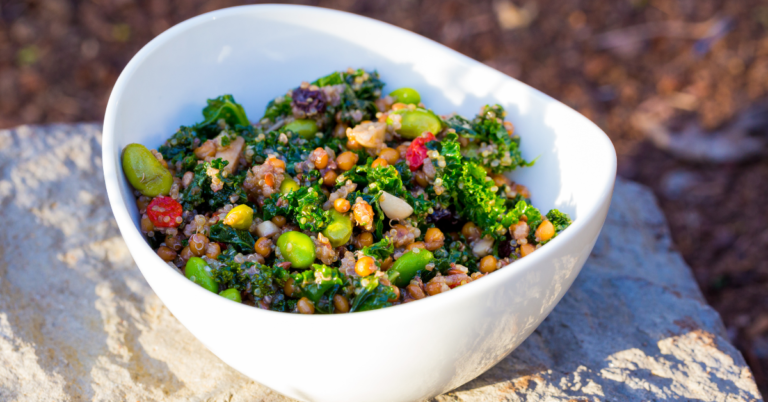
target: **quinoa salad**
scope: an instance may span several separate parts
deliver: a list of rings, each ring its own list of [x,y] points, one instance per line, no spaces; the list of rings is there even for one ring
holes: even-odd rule
[[[471,119],[454,114],[440,116],[428,109],[415,89],[399,88],[386,95],[377,72],[348,69],[299,85],[269,102],[262,118],[254,123],[230,94],[208,100],[200,123],[181,127],[155,151],[138,144],[129,144],[122,153],[122,168],[134,191],[140,216],[140,230],[159,257],[199,286],[234,301],[269,310],[306,314],[338,314],[378,309],[435,296],[483,278],[544,246],[572,223],[568,215],[553,209],[544,215],[531,204],[529,189],[509,179],[505,173],[532,165],[519,153],[520,138],[500,105],[486,105]]]

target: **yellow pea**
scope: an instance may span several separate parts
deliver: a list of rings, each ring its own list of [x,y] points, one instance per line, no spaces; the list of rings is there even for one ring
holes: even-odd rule
[[[253,222],[253,209],[246,205],[239,205],[228,212],[223,222],[223,223],[236,229],[246,230],[250,227]]]

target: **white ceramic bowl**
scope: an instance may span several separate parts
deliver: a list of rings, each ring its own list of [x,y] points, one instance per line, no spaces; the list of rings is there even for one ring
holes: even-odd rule
[[[205,14],[172,27],[145,46],[121,73],[109,100],[104,124],[103,153],[105,179],[113,212],[131,253],[149,284],[178,320],[224,362],[253,379],[285,395],[304,401],[411,401],[427,398],[453,389],[480,375],[516,348],[540,324],[569,288],[588,256],[604,222],[610,202],[616,168],[615,152],[607,136],[585,117],[549,97],[501,73],[434,42],[394,26],[351,14],[312,7],[267,5],[230,8]],[[533,203],[545,212],[554,206],[572,215],[574,222],[564,233],[536,252],[478,281],[422,301],[375,311],[333,316],[306,316],[266,311],[232,302],[200,288],[166,265],[150,248],[138,231],[138,214],[133,195],[120,167],[121,150],[134,141],[156,148],[181,125],[201,121],[205,99],[231,92],[253,121],[260,118],[268,101],[303,82],[346,67],[378,69],[389,91],[406,85],[418,89],[425,104],[442,114],[454,111],[473,117],[484,103],[500,103],[522,138],[522,153],[528,159],[539,157],[535,166],[514,172],[511,176],[531,189]]]

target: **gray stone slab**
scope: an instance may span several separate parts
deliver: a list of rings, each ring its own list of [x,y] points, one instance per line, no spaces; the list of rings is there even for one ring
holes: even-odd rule
[[[154,400],[159,401],[283,401],[288,400],[234,371],[210,353],[170,314],[143,279],[127,251],[112,216],[103,185],[99,124],[20,127],[0,132],[0,202],[3,227],[0,238],[0,401]],[[521,347],[482,376],[456,390],[434,399],[438,401],[643,401],[659,400],[750,401],[763,400],[740,353],[728,342],[719,315],[706,304],[690,272],[672,245],[666,223],[650,191],[635,183],[618,180],[608,220],[593,253],[576,282],[548,318]]]

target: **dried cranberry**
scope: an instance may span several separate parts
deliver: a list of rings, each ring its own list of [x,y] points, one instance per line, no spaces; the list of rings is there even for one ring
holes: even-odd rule
[[[510,256],[514,250],[514,247],[511,240],[505,238],[505,239],[500,242],[498,248],[498,256],[501,258],[506,258]]]
[[[423,164],[424,159],[427,157],[427,149],[425,143],[435,140],[434,134],[428,132],[421,137],[414,139],[406,152],[406,158],[410,171],[417,171]]]
[[[182,207],[177,201],[170,197],[158,196],[151,201],[147,208],[146,212],[150,220],[155,227],[166,228],[177,227],[181,223]]]
[[[428,223],[432,223],[444,232],[451,232],[460,230],[461,227],[460,222],[460,217],[457,212],[446,209],[439,209],[428,215],[426,219]]]
[[[309,87],[305,88],[299,87],[294,90],[292,94],[292,107],[295,112],[303,113],[305,116],[309,116],[325,112],[326,103],[323,90],[311,90]]]

